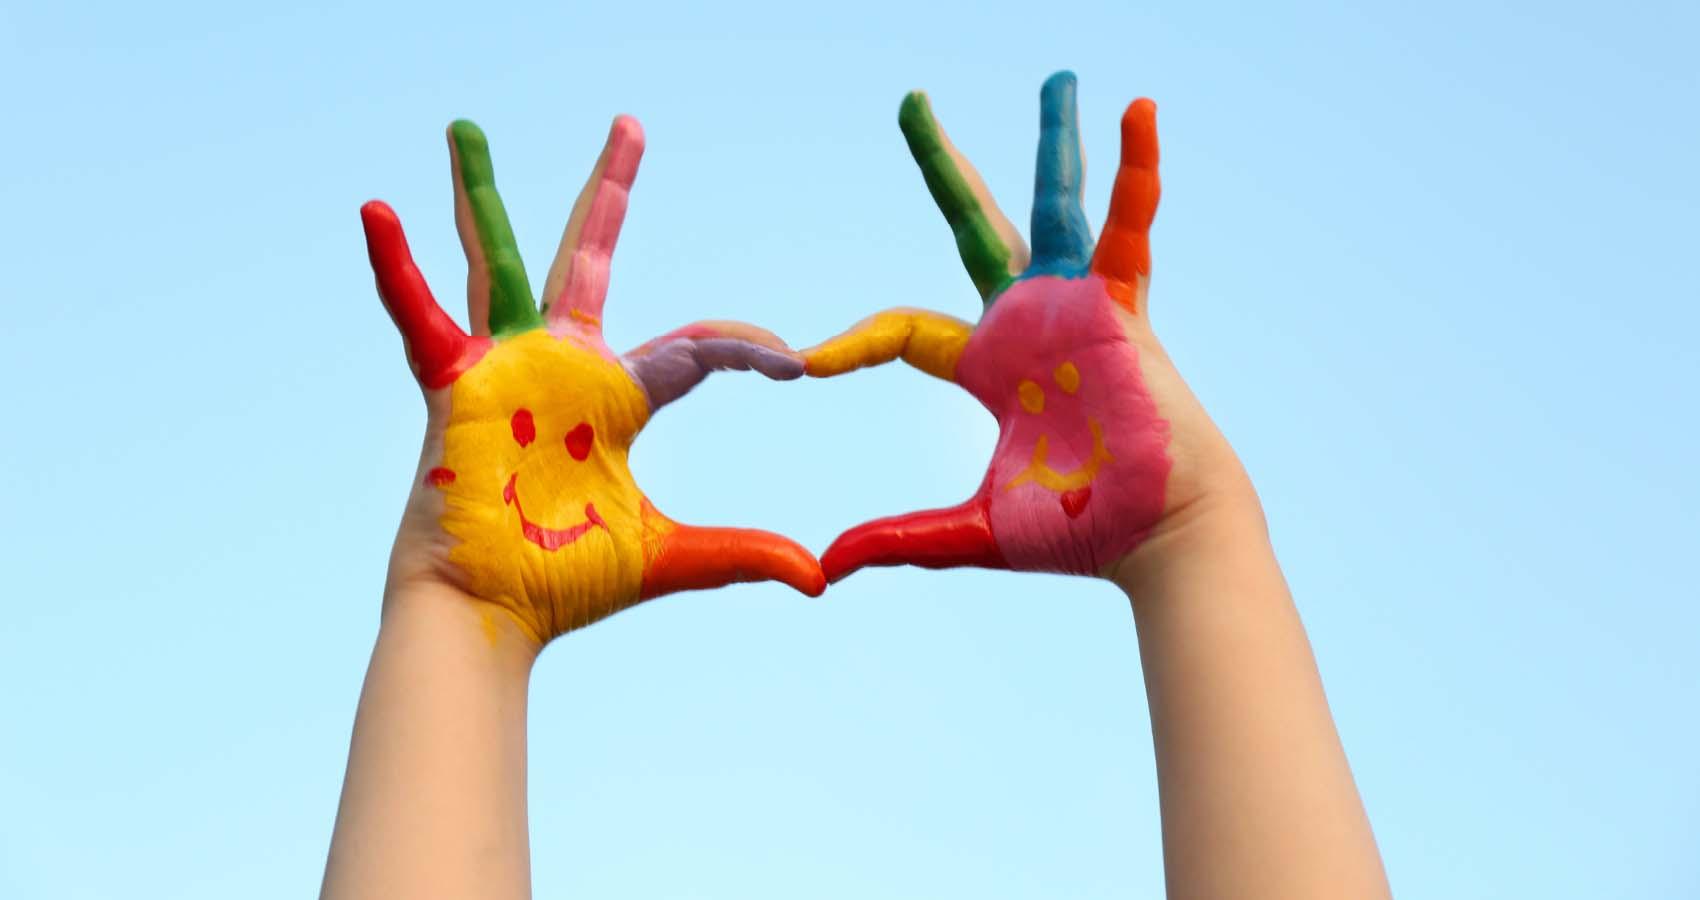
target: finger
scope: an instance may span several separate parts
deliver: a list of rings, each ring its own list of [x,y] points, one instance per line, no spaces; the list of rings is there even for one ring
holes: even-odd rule
[[[934,200],[954,234],[960,257],[983,299],[989,300],[1027,267],[1027,249],[1018,232],[994,202],[979,175],[969,162],[956,150],[933,115],[926,95],[918,90],[907,95],[900,108],[899,125]]]
[[[985,496],[978,495],[955,507],[917,512],[872,521],[852,528],[838,537],[821,557],[822,568],[829,583],[835,583],[862,567],[910,565],[936,569],[969,566],[999,569],[1008,569],[991,531]]]
[[[603,150],[576,202],[545,283],[543,296],[546,319],[552,324],[578,322],[599,329],[609,282],[611,260],[627,208],[629,195],[644,148],[643,132],[637,120],[629,116],[616,116]]]
[[[1035,173],[1035,190],[1030,233],[1033,243],[1032,260],[1027,274],[1056,274],[1077,277],[1085,271],[1091,254],[1091,234],[1082,203],[1084,164],[1079,137],[1075,75],[1065,71],[1052,75],[1041,88],[1040,136]]]
[[[380,298],[403,337],[406,353],[418,379],[425,387],[433,389],[447,386],[472,362],[469,338],[439,306],[413,260],[399,219],[387,204],[376,200],[366,203],[360,210],[371,265],[375,275]]]
[[[845,332],[803,352],[810,376],[829,377],[870,366],[880,365],[899,358],[917,369],[947,381],[954,381],[956,365],[972,333],[972,326],[959,319],[930,311],[900,308],[881,312],[862,321]]]
[[[1155,215],[1160,195],[1159,160],[1154,101],[1141,97],[1128,106],[1121,123],[1122,140],[1121,159],[1115,180],[1107,219],[1091,263],[1091,271],[1105,277],[1113,297],[1132,312],[1143,306],[1150,275],[1149,231]]]
[[[478,126],[467,120],[455,120],[448,129],[455,197],[456,222],[468,263],[468,299],[470,319],[474,334],[504,337],[528,331],[542,324],[505,209],[496,188],[487,139]]]
[[[645,499],[642,509],[645,530],[644,551],[644,570],[639,599],[646,599],[681,591],[707,589],[736,583],[772,580],[781,582],[808,596],[820,596],[827,582],[815,557],[795,542],[765,531],[734,528],[708,528],[678,524],[659,512]]]
[[[689,325],[652,340],[629,352],[623,358],[628,371],[644,390],[653,412],[681,397],[715,370],[754,370],[774,380],[789,380],[801,377],[805,369],[803,358],[772,333],[745,323],[710,321]]]

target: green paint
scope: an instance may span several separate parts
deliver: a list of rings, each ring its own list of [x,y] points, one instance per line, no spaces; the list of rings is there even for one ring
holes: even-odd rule
[[[495,186],[493,168],[486,137],[473,122],[458,119],[449,127],[458,163],[455,174],[469,206],[489,277],[488,324],[493,337],[504,338],[542,326],[543,320],[538,310],[507,214]]]
[[[1013,279],[1009,269],[1012,253],[989,220],[977,196],[945,145],[940,127],[934,118],[925,95],[918,91],[906,96],[900,108],[899,123],[911,152],[921,170],[930,193],[953,231],[961,259],[983,299],[988,302]]]

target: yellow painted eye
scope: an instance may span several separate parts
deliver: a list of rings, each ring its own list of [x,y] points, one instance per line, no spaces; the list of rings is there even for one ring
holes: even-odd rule
[[[1078,390],[1080,383],[1080,374],[1078,368],[1071,362],[1064,362],[1053,371],[1053,378],[1062,391],[1071,395]]]
[[[1043,390],[1038,384],[1031,380],[1023,380],[1018,386],[1018,399],[1025,410],[1035,415],[1044,411],[1045,401]]]

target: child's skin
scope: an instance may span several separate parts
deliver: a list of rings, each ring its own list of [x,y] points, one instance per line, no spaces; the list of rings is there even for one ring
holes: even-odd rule
[[[1072,76],[1058,75],[1045,85],[1032,255],[915,94],[904,104],[903,129],[989,308],[978,327],[915,309],[883,313],[802,354],[810,374],[825,378],[898,358],[968,388],[999,419],[1001,437],[982,489],[958,507],[881,520],[850,530],[824,554],[825,575],[835,581],[866,565],[978,566],[1072,572],[1110,579],[1130,597],[1144,671],[1158,770],[1168,895],[1175,898],[1373,898],[1390,896],[1381,861],[1332,720],[1306,635],[1270,545],[1260,502],[1238,458],[1181,379],[1149,326],[1147,234],[1157,203],[1155,107],[1145,99],[1132,104],[1122,122],[1123,154],[1104,233],[1092,249],[1080,205]],[[541,646],[524,617],[489,614],[506,608],[407,563],[443,537],[436,520],[409,510],[393,556],[380,634],[362,698],[324,889],[325,897],[529,897],[528,838],[525,817],[525,702],[530,669]],[[798,585],[797,560],[770,574]]]

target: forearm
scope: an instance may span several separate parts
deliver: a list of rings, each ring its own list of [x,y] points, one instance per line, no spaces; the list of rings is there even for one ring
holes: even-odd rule
[[[487,613],[448,588],[425,587],[390,597],[359,703],[346,776],[322,890],[323,898],[446,897],[520,898],[529,896],[529,852],[526,813],[526,706],[529,672],[538,648],[503,613]]]
[[[1149,702],[1157,762],[1168,891],[1172,898],[1375,898],[1389,895],[1381,861],[1328,707],[1309,642],[1271,548],[1255,501],[1229,513],[1198,517],[1158,540],[1169,542],[1137,567],[1126,567],[1117,580],[1132,599]]]

